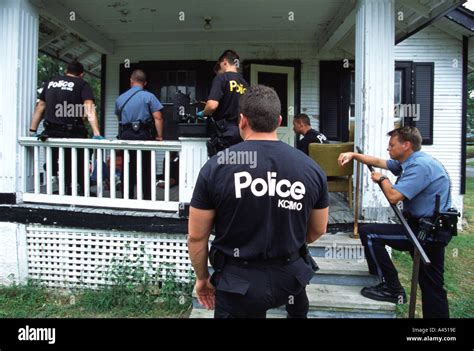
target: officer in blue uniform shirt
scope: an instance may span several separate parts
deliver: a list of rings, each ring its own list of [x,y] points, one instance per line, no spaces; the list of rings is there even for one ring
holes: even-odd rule
[[[328,219],[328,194],[325,174],[314,161],[299,151],[278,140],[276,131],[281,122],[281,104],[275,90],[264,86],[253,86],[240,100],[239,131],[244,141],[218,153],[205,164],[199,174],[190,205],[188,245],[189,253],[196,275],[196,292],[199,302],[210,310],[215,307],[214,318],[264,318],[268,309],[284,305],[290,318],[303,318],[307,315],[309,304],[305,288],[313,275],[314,267],[305,245],[319,238],[326,230]],[[211,230],[215,224],[215,236],[209,253],[208,242]],[[210,279],[208,268],[208,256],[215,272]]]
[[[155,95],[148,91],[143,90],[147,83],[145,73],[141,70],[137,69],[132,72],[130,80],[130,84],[131,88],[117,98],[116,103],[116,114],[119,119],[119,132],[118,139],[125,140],[154,140],[159,141],[163,140],[163,124],[162,115],[160,111],[163,107]],[[151,186],[155,184],[155,179],[151,178],[151,151],[142,151],[142,181],[143,199],[147,200],[151,200]],[[136,180],[137,156],[136,151],[130,151],[129,176],[129,196],[132,197]],[[122,172],[122,188],[124,185],[123,178],[124,172]]]
[[[436,211],[435,206],[437,196],[439,196],[440,212],[448,211],[451,206],[449,177],[442,164],[429,155],[420,151],[422,138],[417,128],[409,126],[405,126],[387,133],[390,137],[388,150],[391,160],[384,160],[371,156],[350,152],[340,154],[338,161],[342,167],[354,159],[362,163],[389,170],[395,175],[399,177],[396,183],[392,184],[389,179],[377,171],[372,174],[372,180],[380,184],[390,203],[395,204],[403,200],[403,212],[415,234],[420,235],[423,221],[431,221]],[[360,227],[359,231],[370,273],[379,276],[381,283],[375,286],[362,288],[361,295],[371,299],[396,303],[406,303],[406,294],[398,278],[398,274],[384,246],[389,246],[396,250],[409,251],[413,256],[413,246],[401,224],[368,224]],[[451,232],[447,233],[443,230],[432,233],[420,241],[431,262],[431,265],[420,264],[419,283],[422,295],[423,318],[449,318],[449,311],[446,291],[443,287],[444,261],[445,247],[451,238]]]

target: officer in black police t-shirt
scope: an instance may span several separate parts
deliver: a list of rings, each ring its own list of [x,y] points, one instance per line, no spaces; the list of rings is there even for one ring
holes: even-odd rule
[[[278,140],[276,131],[281,122],[281,105],[276,92],[271,88],[263,86],[254,86],[240,100],[240,111],[239,130],[244,141],[225,150],[210,159],[200,171],[191,202],[188,233],[189,254],[197,277],[196,290],[198,301],[208,309],[215,308],[215,318],[247,317],[264,318],[267,310],[285,304],[289,317],[306,317],[309,305],[305,289],[313,274],[305,244],[313,242],[326,232],[328,217],[328,198],[326,176],[316,163],[299,151]],[[211,230],[215,224],[215,236],[209,253],[208,242]],[[215,271],[210,279],[208,268],[208,256]]]
[[[324,134],[317,131],[311,128],[310,120],[308,115],[304,114],[299,114],[294,116],[293,123],[293,128],[295,133],[299,135],[303,135],[302,139],[297,140],[297,148],[302,151],[309,156],[309,144],[312,143],[328,144],[329,142],[327,138]]]
[[[234,50],[226,50],[218,59],[215,69],[216,73],[219,72],[215,77],[212,83],[211,90],[206,104],[204,110],[197,113],[198,117],[208,116],[212,115],[218,130],[218,141],[214,135],[210,135],[215,150],[213,152],[209,151],[210,156],[217,152],[242,141],[239,133],[237,120],[238,116],[239,99],[245,93],[248,88],[248,84],[238,71],[240,57]]]
[[[30,125],[30,136],[38,136],[37,131],[40,122],[43,119],[44,130],[39,137],[43,140],[50,138],[88,138],[88,132],[82,119],[86,116],[92,130],[94,139],[104,139],[100,135],[97,117],[94,104],[94,97],[90,85],[83,79],[84,73],[84,68],[82,64],[76,61],[68,64],[65,74],[52,79],[44,83],[43,88]],[[65,149],[65,171],[66,193],[71,195],[71,188],[77,184],[71,185],[71,149]],[[82,186],[84,177],[84,170],[83,149],[77,149],[77,177],[79,185]],[[53,175],[58,171],[58,162],[59,154],[57,148],[53,148],[52,152],[53,156]]]

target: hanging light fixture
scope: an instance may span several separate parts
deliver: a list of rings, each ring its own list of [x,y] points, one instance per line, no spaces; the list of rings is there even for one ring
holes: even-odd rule
[[[205,17],[204,19],[205,23],[203,27],[205,30],[209,30],[212,29],[211,20],[213,19],[210,17]]]

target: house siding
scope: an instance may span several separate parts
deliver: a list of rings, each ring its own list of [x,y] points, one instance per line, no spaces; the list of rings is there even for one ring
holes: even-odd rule
[[[457,39],[431,26],[423,30],[399,44],[395,48],[395,61],[434,62],[434,93],[433,116],[433,145],[423,146],[422,150],[430,154],[443,163],[450,175],[452,186],[453,199],[458,208],[462,208],[462,196],[459,195],[461,187],[462,107],[462,43],[461,38]]]
[[[423,150],[440,160],[446,167],[451,177],[454,199],[458,208],[462,208],[462,196],[460,196],[461,168],[462,84],[462,45],[461,38],[457,39],[431,26],[421,31],[395,47],[395,61],[433,62],[435,71],[433,117],[434,121],[433,136],[433,145],[424,146]],[[130,46],[117,46],[114,55],[107,55],[107,80],[105,108],[105,134],[107,138],[114,138],[117,134],[117,121],[114,109],[114,103],[119,91],[119,65],[128,59],[133,63],[142,60],[215,60],[228,45],[221,43],[212,44],[205,47],[189,43]],[[354,59],[348,55],[344,56],[339,54],[322,57],[317,55],[311,43],[296,43],[292,44],[280,43],[231,45],[240,55],[242,60],[253,59],[284,60],[297,59],[301,60],[301,88],[300,111],[311,116],[313,128],[319,129],[319,106],[320,102],[319,85],[319,60]],[[161,161],[156,166],[161,173]]]

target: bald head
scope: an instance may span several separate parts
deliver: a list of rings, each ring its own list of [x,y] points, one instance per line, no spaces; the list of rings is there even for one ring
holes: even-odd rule
[[[143,86],[146,85],[146,75],[144,71],[140,69],[137,69],[132,72],[130,80],[132,84],[132,85],[137,84],[139,84]]]

